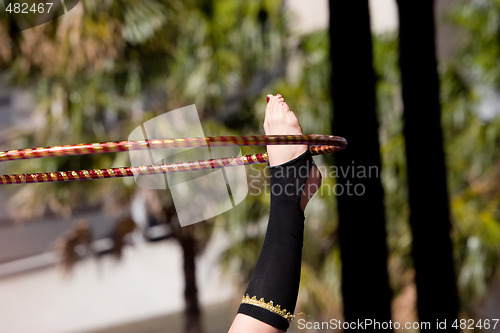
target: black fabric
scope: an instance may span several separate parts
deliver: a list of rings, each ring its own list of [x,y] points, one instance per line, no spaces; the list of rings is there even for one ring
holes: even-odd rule
[[[301,195],[313,163],[311,155],[308,149],[304,154],[282,165],[270,167],[271,195],[271,205],[269,221],[265,238],[261,252],[245,293],[251,297],[255,296],[258,300],[263,297],[266,303],[273,301],[275,306],[280,305],[281,309],[294,314],[299,287],[304,227],[304,213],[300,206]],[[288,320],[272,312],[254,305],[242,303],[239,308],[238,312],[255,318],[281,330],[286,331],[289,326]]]

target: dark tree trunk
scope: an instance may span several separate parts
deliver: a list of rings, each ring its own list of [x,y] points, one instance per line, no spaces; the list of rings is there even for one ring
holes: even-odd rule
[[[178,240],[181,246],[183,254],[183,266],[185,282],[184,298],[185,300],[185,333],[202,333],[201,313],[198,301],[198,293],[196,281],[196,265],[195,261],[196,255],[196,240],[189,227],[185,227],[184,230],[180,230]]]
[[[171,204],[163,207],[163,215],[165,222],[173,228],[174,236],[181,246],[183,258],[184,288],[184,298],[185,302],[184,319],[184,333],[203,333],[202,315],[198,299],[198,293],[196,275],[196,257],[198,253],[198,241],[195,235],[195,225],[181,227],[175,217],[177,213],[173,204]]]
[[[400,62],[404,108],[404,133],[405,137],[408,174],[410,221],[413,237],[413,255],[416,272],[416,280],[418,301],[417,306],[420,321],[429,321],[435,325],[437,319],[442,320],[446,319],[448,331],[454,331],[451,326],[458,313],[458,301],[450,236],[449,204],[448,200],[443,139],[440,118],[439,83],[435,47],[434,2],[430,0],[414,1],[398,0],[400,23]]]
[[[338,206],[340,243],[342,263],[342,287],[345,321],[374,319],[380,322],[388,322],[391,318],[390,304],[391,298],[387,268],[387,253],[384,206],[384,194],[380,178],[380,169],[381,165],[379,149],[378,126],[375,107],[375,77],[373,67],[371,34],[368,1],[330,0],[330,53],[332,68],[331,93],[333,100],[333,117],[332,128],[334,134],[346,137],[348,144],[347,149],[335,155],[335,164],[338,172],[336,190]],[[358,174],[364,170],[366,175]]]

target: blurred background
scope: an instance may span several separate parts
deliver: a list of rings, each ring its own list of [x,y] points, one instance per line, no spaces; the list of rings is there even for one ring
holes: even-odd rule
[[[56,20],[22,31],[0,3],[0,151],[41,146],[125,140],[134,128],[157,115],[195,103],[206,135],[262,135],[266,93],[281,93],[296,113],[306,134],[332,134],[351,137],[335,124],[339,110],[334,101],[331,46],[338,34],[355,39],[357,12],[334,13],[336,1],[316,0],[312,1],[150,0],[81,1],[70,11]],[[75,182],[0,186],[0,332],[109,332],[225,332],[229,328],[258,256],[266,228],[269,209],[265,165],[246,167],[249,180],[255,180],[246,199],[233,209],[206,222],[180,228],[168,191],[141,190],[131,178]],[[459,319],[500,318],[500,19],[500,0],[435,0],[434,9],[437,67],[445,159],[450,220],[435,222],[450,226],[453,266],[450,285],[456,285],[457,304]],[[395,0],[372,0],[365,2],[369,15],[379,149],[381,196],[385,211],[381,241],[387,249],[384,271],[390,291],[390,316],[395,322],[418,321],[417,298],[423,287],[416,287],[407,176],[402,89],[399,60],[399,29],[398,6]],[[330,191],[320,191],[308,205],[301,282],[297,312],[304,312],[308,321],[350,318],[346,287],[348,251],[341,252],[339,226],[338,203]],[[0,163],[0,174],[129,166],[127,152],[6,162]],[[370,259],[350,263],[365,269],[366,276],[356,281],[360,289],[371,280]],[[345,27],[332,34],[330,17],[344,16]],[[362,245],[367,232],[359,227],[359,251],[369,256],[373,249]],[[420,128],[422,146],[437,144],[427,136],[427,128]],[[325,170],[333,164],[331,156],[314,158]],[[334,186],[336,178],[323,173],[323,186]],[[412,25],[416,32],[430,23],[423,19]],[[241,147],[245,155],[266,147]],[[339,46],[335,50],[347,55],[355,49]],[[422,208],[432,222],[434,212]],[[289,332],[302,331],[293,322]],[[420,156],[432,168],[434,160]],[[369,140],[361,130],[358,138]]]

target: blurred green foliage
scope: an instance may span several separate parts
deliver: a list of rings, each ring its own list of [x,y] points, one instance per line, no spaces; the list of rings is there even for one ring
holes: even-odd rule
[[[236,3],[228,0],[208,1],[190,1],[124,0],[122,1],[82,2],[69,13],[53,22],[19,33],[3,10],[0,20],[0,68],[10,83],[35,92],[36,108],[23,128],[12,129],[8,140],[9,148],[14,148],[95,142],[125,139],[133,128],[154,116],[185,105],[196,104],[202,121],[209,123],[217,135],[230,134],[229,125],[235,129],[255,132],[258,116],[251,107],[257,95],[261,96],[262,80],[282,69],[285,59],[286,32],[280,2],[266,0]],[[133,191],[133,179],[39,185],[15,188],[11,204],[12,210],[21,218],[32,218],[46,214],[58,214],[69,215],[74,208],[82,204],[97,205],[109,201],[116,206],[127,201]],[[88,156],[48,158],[9,164],[11,172],[31,172],[35,170],[65,170],[128,165],[126,154],[101,154]]]
[[[458,284],[464,307],[468,308],[488,293],[490,282],[499,275],[500,257],[500,112],[498,104],[500,93],[500,73],[498,65],[500,58],[500,43],[498,37],[500,33],[500,1],[494,0],[468,2],[456,7],[448,13],[448,19],[458,27],[464,41],[463,50],[442,69],[443,116],[445,135],[448,141],[446,149],[448,156],[450,188],[454,230],[455,252],[457,262]]]
[[[485,89],[498,93],[500,86],[498,67],[500,52],[498,37],[500,33],[500,1],[484,1],[461,6],[454,6],[450,15],[457,29],[461,27],[468,38],[463,50],[450,59],[440,63],[439,70],[441,85],[442,125],[445,138],[453,241],[459,292],[463,309],[471,314],[474,306],[486,295],[494,278],[500,271],[500,110],[495,108],[496,114],[484,119],[480,108],[487,102],[481,94]],[[381,174],[385,193],[391,285],[396,297],[413,281],[411,250],[411,233],[408,220],[406,165],[402,118],[401,86],[398,65],[398,42],[396,34],[373,36],[374,62],[377,78],[377,98],[383,168]],[[301,310],[316,317],[330,318],[339,313],[341,307],[340,276],[341,263],[336,239],[337,225],[334,200],[320,191],[308,206],[304,247],[302,276],[299,300]],[[325,30],[299,37],[295,47],[289,50],[299,71],[274,83],[269,90],[281,93],[297,114],[306,133],[328,133],[331,119],[331,102],[328,89],[330,70],[328,55],[328,37]],[[234,222],[241,221],[245,228],[235,228],[233,246],[224,254],[223,263],[240,272],[240,284],[245,284],[257,259],[265,230],[267,210],[259,207],[268,204],[266,200],[249,196],[235,211],[237,215],[230,217]],[[323,186],[332,186],[336,181],[323,176]],[[425,141],[425,129],[422,129],[422,144],[433,144]],[[320,166],[325,162],[319,156],[316,161]],[[477,11],[476,6],[487,6]]]
[[[0,16],[0,68],[11,84],[35,91],[37,106],[31,117],[31,126],[10,131],[8,144],[13,148],[124,139],[136,125],[161,113],[189,104],[197,104],[206,135],[261,134],[266,93],[281,93],[298,116],[305,133],[329,134],[331,118],[329,46],[326,30],[296,37],[287,30],[288,18],[279,1],[192,1],[123,0],[119,1],[83,1],[69,14],[56,21],[18,34],[5,16]],[[499,273],[500,247],[500,115],[485,117],[483,110],[494,105],[500,86],[499,60],[500,0],[483,0],[456,6],[447,18],[463,31],[464,50],[440,65],[442,114],[452,218],[454,249],[460,295],[463,307],[468,310],[487,293],[491,279]],[[377,97],[383,167],[381,175],[385,191],[391,284],[396,296],[411,280],[411,235],[408,222],[406,171],[396,35],[374,36],[374,65],[377,75]],[[299,309],[316,317],[330,317],[341,313],[340,264],[334,196],[321,190],[308,205]],[[269,205],[266,165],[247,167],[250,188],[248,197],[234,209],[217,217],[214,225],[228,234],[230,245],[220,261],[243,289],[255,265],[266,228]],[[68,214],[81,204],[98,205],[110,200],[121,210],[134,191],[133,180],[102,180],[98,181],[13,187],[11,206],[23,219],[52,214]],[[18,172],[37,170],[65,170],[127,165],[126,154],[102,154],[75,158],[62,157],[27,161],[11,166]],[[332,188],[336,180],[323,174],[323,186]],[[324,166],[331,162],[316,156],[317,165]],[[422,143],[426,145],[425,133],[422,128]],[[256,149],[243,147],[244,154]]]
[[[500,31],[500,1],[471,1],[464,4],[455,4],[445,15],[446,22],[454,26],[463,41],[460,50],[449,59],[441,60],[438,68],[441,84],[442,124],[444,135],[451,214],[452,233],[459,294],[463,310],[471,313],[480,300],[487,295],[490,285],[500,272],[500,187],[498,171],[500,164],[500,110],[496,104],[500,86],[498,63],[500,57],[498,35]],[[378,75],[377,90],[383,163],[382,177],[386,196],[386,212],[388,219],[388,243],[390,251],[390,265],[393,287],[396,293],[405,281],[396,277],[395,273],[411,269],[411,235],[407,221],[408,217],[406,171],[401,117],[402,107],[397,59],[398,43],[396,35],[387,35],[374,38],[375,67]],[[422,133],[422,144],[433,144],[426,141],[424,127]],[[485,108],[492,111],[486,113]],[[432,191],[431,183],[428,191]]]

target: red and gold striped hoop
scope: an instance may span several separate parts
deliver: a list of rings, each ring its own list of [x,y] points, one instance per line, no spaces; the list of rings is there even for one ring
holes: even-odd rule
[[[329,135],[260,135],[258,136],[223,136],[199,138],[177,138],[157,140],[125,141],[42,147],[17,150],[0,151],[0,162],[57,156],[65,156],[119,152],[134,150],[140,150],[166,148],[170,149],[183,148],[226,146],[234,145],[245,146],[306,144],[311,146],[310,150],[313,155],[325,154],[342,150],[347,146],[347,141],[341,137]],[[208,169],[264,163],[268,161],[268,153],[259,153],[259,154],[177,163],[114,168],[81,170],[75,171],[62,171],[43,173],[0,175],[0,185],[5,184],[39,183],[126,177],[164,173]]]

